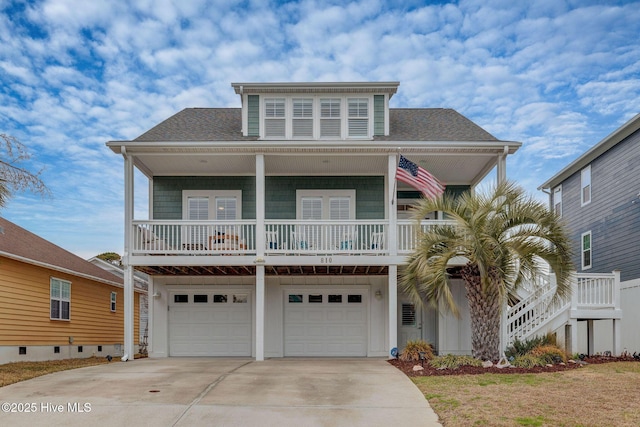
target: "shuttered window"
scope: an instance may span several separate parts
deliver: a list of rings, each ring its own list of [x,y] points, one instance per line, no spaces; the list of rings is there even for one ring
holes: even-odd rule
[[[292,134],[294,138],[308,138],[313,137],[313,99],[309,98],[293,98],[293,113]]]
[[[285,98],[267,98],[265,101],[265,137],[269,138],[278,137],[285,137],[285,130],[286,126],[285,115]]]
[[[205,197],[188,197],[188,220],[209,220],[209,198]]]
[[[320,102],[321,115],[320,120],[320,137],[334,137],[339,138],[341,135],[341,102],[339,98],[330,98],[326,99],[321,99]]]
[[[415,304],[403,303],[402,306],[402,326],[416,326],[416,317]]]
[[[70,282],[54,278],[50,278],[50,318],[56,320],[70,320]]]
[[[329,218],[331,220],[350,220],[350,204],[351,200],[350,197],[330,197],[329,204],[330,205]]]
[[[322,197],[303,197],[301,200],[301,220],[322,220],[322,211],[323,213],[322,204]]]
[[[368,137],[368,98],[350,98],[348,101],[348,137]]]

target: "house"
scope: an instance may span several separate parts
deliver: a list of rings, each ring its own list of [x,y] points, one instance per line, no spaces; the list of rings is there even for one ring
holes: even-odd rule
[[[139,321],[138,323],[139,343],[144,345],[145,338],[148,333],[148,282],[149,278],[148,275],[139,271],[134,271],[134,288],[139,294]],[[87,260],[93,264],[103,269],[108,271],[117,276],[123,281],[124,276],[124,270],[120,262],[112,262],[106,261],[98,257],[93,257]]]
[[[595,276],[618,270],[620,278],[620,307],[626,316],[602,317],[595,314],[581,323],[579,337],[586,337],[580,344],[580,351],[591,354],[609,350],[613,347],[612,340],[619,339],[621,347],[629,352],[640,351],[640,336],[637,330],[640,318],[637,306],[640,299],[640,115],[638,114],[538,187],[549,194],[550,207],[560,215],[568,227],[574,250],[574,263],[579,272]]]
[[[121,355],[124,341],[124,292],[122,279],[49,242],[5,219],[0,217],[0,346],[0,362],[49,360],[96,356]],[[135,292],[131,299],[139,304],[139,292]],[[132,311],[134,320],[139,319],[139,309]]]
[[[186,108],[131,141],[108,141],[107,146],[124,160],[125,202],[125,251],[123,256],[125,299],[132,297],[134,270],[149,274],[149,357],[186,356],[248,356],[257,359],[291,356],[326,356],[385,357],[411,339],[426,339],[441,353],[470,354],[471,343],[468,313],[459,318],[431,308],[417,308],[397,290],[397,276],[415,244],[414,222],[409,219],[408,207],[420,197],[420,192],[395,178],[401,154],[445,184],[447,193],[457,194],[473,188],[494,169],[498,180],[506,179],[506,157],[516,152],[521,143],[500,140],[454,110],[441,108],[389,108],[389,101],[397,91],[399,82],[365,82],[357,83],[231,83],[242,108]],[[149,219],[134,217],[134,169],[149,179]],[[132,311],[125,311],[125,352],[131,354],[134,324]],[[420,225],[426,227],[445,220],[436,211]],[[452,279],[459,284],[456,297],[466,307],[462,279]]]

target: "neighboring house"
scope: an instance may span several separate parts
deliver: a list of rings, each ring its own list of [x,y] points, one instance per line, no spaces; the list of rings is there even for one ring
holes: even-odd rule
[[[506,178],[506,157],[516,152],[521,143],[499,140],[454,110],[438,108],[389,109],[389,101],[400,83],[232,83],[243,108],[186,108],[131,141],[108,141],[108,147],[124,158],[125,168],[125,298],[133,294],[133,270],[150,275],[149,356],[251,356],[257,358],[293,356],[337,356],[384,357],[410,339],[426,339],[441,353],[471,353],[469,319],[462,280],[454,277],[456,297],[463,309],[461,319],[432,308],[418,309],[397,290],[398,271],[414,247],[414,225],[407,208],[421,196],[418,191],[395,179],[400,154],[436,176],[453,195],[473,188],[494,169],[499,181]],[[134,218],[134,167],[150,179],[149,219]],[[125,353],[133,344],[134,317],[129,310],[125,318]],[[423,228],[445,220],[435,213],[424,221]]]
[[[563,219],[568,227],[573,244],[575,266],[579,272],[593,275],[618,271],[620,276],[620,306],[625,314],[624,318],[601,320],[597,316],[582,323],[580,337],[588,337],[587,341],[580,342],[582,352],[601,352],[612,349],[612,341],[618,333],[621,347],[629,352],[640,351],[640,335],[638,331],[640,316],[637,306],[640,301],[640,114],[638,114],[544,183],[539,188],[549,194],[550,205]]]
[[[0,217],[0,363],[99,356],[122,355],[124,339],[124,296],[122,279]],[[140,313],[137,309],[132,313],[134,319],[138,319]],[[136,291],[133,297],[138,305],[140,295]]]
[[[148,333],[148,288],[149,276],[146,274],[139,271],[134,271],[134,289],[140,293],[139,298],[139,327],[138,329],[141,344],[144,340]],[[116,275],[122,280],[124,277],[124,270],[121,264],[121,261],[113,262],[106,261],[97,257],[91,257],[88,261],[93,264]]]

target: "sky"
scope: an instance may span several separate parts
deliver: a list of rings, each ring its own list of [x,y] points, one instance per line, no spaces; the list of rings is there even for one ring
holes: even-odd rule
[[[6,219],[82,257],[123,250],[124,175],[122,157],[111,152],[105,144],[109,140],[130,140],[186,107],[240,107],[240,99],[229,85],[233,82],[400,81],[390,107],[453,108],[500,139],[523,142],[521,149],[507,160],[507,175],[536,197],[547,199],[536,187],[640,112],[640,2],[575,0],[464,0],[453,2],[362,0],[351,1],[125,0],[64,0],[22,1],[0,0],[0,132],[17,137],[33,155],[23,166],[34,172],[44,168],[41,177],[52,193],[50,198],[27,192],[15,193],[0,213]],[[137,174],[136,218],[147,219],[146,181]]]

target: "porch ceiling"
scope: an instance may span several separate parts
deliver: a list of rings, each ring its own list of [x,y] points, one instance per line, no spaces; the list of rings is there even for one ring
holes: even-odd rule
[[[265,274],[269,276],[322,275],[388,275],[388,266],[353,266],[317,265],[315,266],[265,266]],[[255,276],[257,268],[253,265],[246,266],[135,266],[136,270],[150,275],[179,276]]]
[[[341,154],[287,154],[265,155],[265,175],[270,176],[306,176],[387,175],[387,153],[377,155],[340,153]],[[174,153],[170,155],[155,153],[135,155],[135,165],[148,176],[182,176],[241,175],[250,176],[255,175],[255,156],[250,154]],[[411,153],[404,154],[411,160],[427,170],[446,184],[477,184],[497,163],[496,153],[473,152],[471,153],[435,153],[431,154]]]

